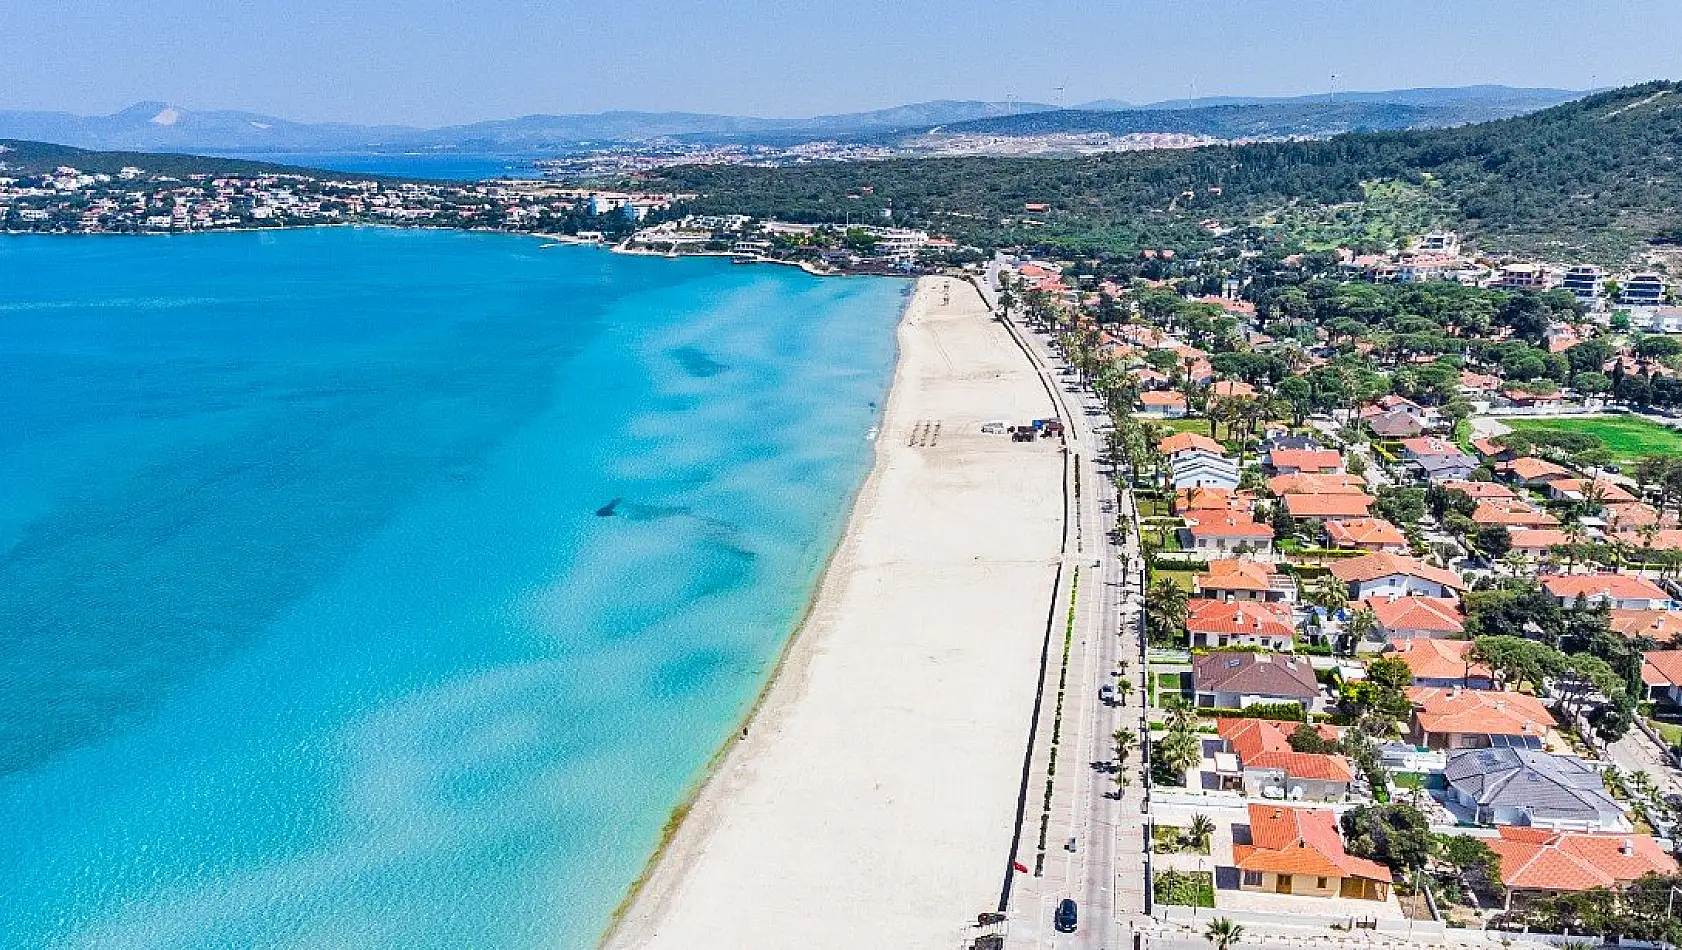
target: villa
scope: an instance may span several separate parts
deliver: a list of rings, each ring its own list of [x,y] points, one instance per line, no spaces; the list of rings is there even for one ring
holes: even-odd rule
[[[1538,749],[1543,747],[1547,733],[1555,725],[1551,714],[1536,697],[1514,692],[1498,692],[1470,689],[1414,686],[1407,691],[1413,707],[1409,735],[1415,744],[1443,750],[1500,748],[1512,747]]]
[[[1234,827],[1233,859],[1241,873],[1240,889],[1250,891],[1386,901],[1393,879],[1389,868],[1376,862],[1347,854],[1338,831],[1336,814],[1331,810],[1252,804],[1248,808],[1249,825]]]

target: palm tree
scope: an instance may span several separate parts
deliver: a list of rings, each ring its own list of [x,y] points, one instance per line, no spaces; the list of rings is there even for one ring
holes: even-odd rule
[[[1209,816],[1200,813],[1194,815],[1191,821],[1189,829],[1192,838],[1201,847],[1207,847],[1208,842],[1215,829],[1215,824]]]
[[[1148,636],[1159,641],[1168,641],[1178,637],[1183,629],[1188,611],[1189,595],[1173,578],[1163,577],[1153,582],[1148,589],[1146,609],[1146,624]]]
[[[1136,734],[1131,730],[1125,728],[1116,730],[1113,736],[1115,752],[1119,764],[1124,767],[1132,749],[1137,745],[1138,739]]]
[[[1218,950],[1230,950],[1233,944],[1239,940],[1245,932],[1245,927],[1225,917],[1212,919],[1206,927],[1204,934],[1205,938]]]

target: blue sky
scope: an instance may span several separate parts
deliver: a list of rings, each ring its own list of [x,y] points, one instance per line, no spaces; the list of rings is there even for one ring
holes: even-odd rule
[[[301,120],[443,124],[543,112],[585,112],[622,108],[791,116],[857,110],[935,98],[1056,101],[1058,85],[1068,103],[1099,98],[1147,101],[1188,95],[1321,93],[1334,85],[1345,90],[1490,83],[1578,88],[1615,85],[1682,74],[1674,43],[1682,33],[1682,2],[1663,0],[1114,0],[1098,3],[1057,0],[734,0],[640,0],[630,3],[540,0],[79,0],[75,3],[0,0],[0,108],[108,112],[146,98],[194,108],[243,108]]]

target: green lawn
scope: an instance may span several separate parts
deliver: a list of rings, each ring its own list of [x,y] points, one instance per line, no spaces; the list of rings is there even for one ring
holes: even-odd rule
[[[1590,433],[1600,437],[1619,465],[1632,463],[1647,455],[1682,453],[1682,432],[1636,416],[1621,415],[1550,419],[1500,419],[1516,432],[1547,431],[1566,431]]]
[[[1213,872],[1183,872],[1170,868],[1158,871],[1155,881],[1155,899],[1157,903],[1184,906],[1214,907]]]
[[[1153,852],[1159,854],[1169,854],[1180,853],[1206,855],[1210,854],[1208,838],[1193,840],[1187,828],[1168,825],[1154,825]]]
[[[1209,424],[1207,419],[1200,417],[1189,417],[1185,418],[1157,420],[1157,424],[1170,433],[1184,432],[1191,432],[1205,436],[1209,435]]]
[[[1187,570],[1164,569],[1159,567],[1154,570],[1154,577],[1171,579],[1180,587],[1189,593],[1193,590],[1193,582],[1198,572]]]

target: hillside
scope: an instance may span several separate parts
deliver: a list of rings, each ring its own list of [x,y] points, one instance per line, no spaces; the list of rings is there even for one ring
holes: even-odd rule
[[[271,163],[181,154],[122,151],[97,151],[41,142],[0,139],[0,177],[7,173],[40,174],[61,166],[68,166],[92,174],[115,174],[125,167],[138,167],[148,172],[171,176],[288,174],[344,178],[340,174]]]
[[[1622,260],[1655,240],[1682,240],[1682,187],[1676,162],[1682,154],[1682,84],[1664,82],[1610,91],[1525,116],[1449,129],[1342,135],[1328,140],[1111,154],[1073,159],[960,158],[812,165],[788,168],[690,167],[668,170],[663,177],[671,185],[707,194],[697,207],[823,221],[872,220],[891,207],[895,222],[931,227],[971,242],[997,245],[1024,243],[1124,252],[1146,247],[1196,248],[1213,240],[1198,223],[1212,218],[1230,226],[1325,218],[1332,207],[1357,235],[1365,229],[1375,191],[1393,204],[1412,194],[1437,224],[1459,227],[1489,250],[1523,252],[1561,259]],[[1049,203],[1049,213],[1023,215],[1026,202]],[[1338,239],[1322,229],[1320,240]]]

